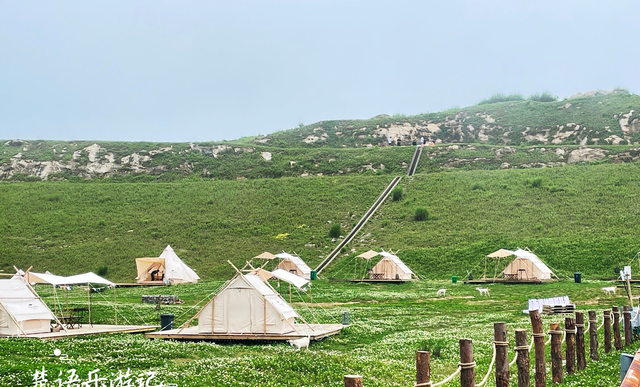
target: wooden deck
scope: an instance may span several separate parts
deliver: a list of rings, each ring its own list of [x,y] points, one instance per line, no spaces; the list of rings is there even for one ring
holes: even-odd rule
[[[11,337],[32,338],[38,338],[44,340],[46,340],[66,338],[100,334],[131,333],[138,333],[149,332],[157,329],[159,326],[144,326],[122,325],[99,325],[95,324],[92,326],[88,324],[84,324],[79,328],[69,329],[66,331],[42,333],[14,336]],[[8,337],[6,336],[0,336],[1,337]]]
[[[168,286],[162,281],[144,281],[141,283],[116,283],[116,287],[127,287],[146,286]]]
[[[388,283],[401,284],[403,283],[416,281],[418,280],[412,279],[408,280],[396,279],[351,279],[346,281],[348,282],[361,283]]]
[[[487,279],[463,280],[461,281],[465,284],[486,284],[491,283],[514,284],[540,284],[554,282],[555,280],[526,279],[518,280],[514,279],[496,278],[485,278]]]
[[[344,326],[340,324],[309,324],[309,326],[305,324],[295,324],[296,331],[284,334],[244,334],[222,333],[199,333],[197,326],[185,328],[180,332],[180,329],[169,330],[146,333],[145,336],[151,339],[172,339],[183,340],[206,341],[226,341],[230,340],[247,341],[282,341],[295,339],[309,336],[310,340],[319,340],[337,334]]]

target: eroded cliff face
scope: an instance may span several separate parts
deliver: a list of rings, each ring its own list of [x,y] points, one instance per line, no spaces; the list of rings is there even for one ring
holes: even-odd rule
[[[174,179],[195,176],[206,178],[239,179],[280,176],[301,177],[370,173],[401,173],[406,169],[408,160],[398,159],[392,168],[374,159],[365,159],[347,164],[332,157],[310,164],[305,153],[288,153],[284,150],[258,150],[252,147],[221,145],[181,144],[141,149],[122,155],[122,150],[116,150],[119,144],[105,143],[96,143],[73,149],[74,143],[63,146],[57,144],[45,149],[42,142],[13,141],[14,155],[5,148],[5,162],[0,163],[0,180],[62,180],[72,176],[88,179],[133,175],[150,175],[161,177],[165,174],[172,174]],[[604,162],[618,163],[640,161],[640,147],[614,148],[591,146],[547,146],[525,147],[493,146],[478,144],[456,144],[452,145],[426,146],[423,150],[419,170],[431,172],[456,168],[473,169],[498,168],[502,169],[551,167],[577,163]],[[37,161],[24,155],[34,155],[33,146],[40,151],[41,159]],[[234,166],[244,165],[243,172],[233,174]],[[335,153],[336,157],[352,157],[351,151],[345,154]],[[42,160],[42,153],[50,154],[51,160]],[[252,170],[256,170],[255,174],[246,174]],[[262,169],[258,172],[258,163]]]
[[[18,174],[43,180],[56,179],[71,175],[89,179],[141,173],[157,175],[173,170],[179,172],[190,173],[190,163],[186,160],[186,155],[191,152],[203,154],[216,158],[227,152],[241,153],[254,151],[253,147],[231,147],[226,145],[204,146],[190,143],[187,149],[174,150],[174,146],[159,147],[148,150],[140,149],[120,157],[102,145],[95,143],[75,150],[69,151],[75,144],[70,142],[68,146],[53,145],[46,149],[42,149],[42,142],[35,142],[35,145],[28,141],[20,140],[8,140],[3,145],[11,147],[19,147],[19,151],[9,157],[9,161],[0,164],[0,180],[9,180]],[[185,160],[176,166],[156,161],[157,157],[169,153]],[[38,146],[37,158],[29,156],[32,146]],[[50,156],[50,160],[42,159]],[[9,151],[5,150],[5,157]]]

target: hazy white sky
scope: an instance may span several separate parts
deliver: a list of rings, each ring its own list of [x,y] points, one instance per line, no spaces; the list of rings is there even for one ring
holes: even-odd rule
[[[640,1],[563,0],[505,1],[300,0],[86,1],[29,1],[0,0],[0,139],[32,139],[158,141],[208,141],[262,134],[329,119],[368,118],[381,113],[410,115],[472,105],[496,92],[530,94],[547,90],[563,98],[576,92],[620,86],[640,94],[640,25],[636,19],[640,12]]]

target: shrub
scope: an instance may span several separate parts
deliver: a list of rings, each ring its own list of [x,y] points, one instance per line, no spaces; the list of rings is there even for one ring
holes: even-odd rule
[[[502,93],[494,93],[492,96],[479,102],[478,105],[512,101],[523,101],[524,97],[520,94],[507,94],[509,95]]]
[[[424,221],[428,219],[429,217],[429,213],[427,209],[423,207],[417,207],[414,216],[414,220],[419,221]]]
[[[340,224],[336,223],[332,225],[329,232],[329,237],[334,238],[338,238],[341,234],[341,229]]]
[[[545,102],[553,102],[558,100],[558,97],[546,91],[540,94],[533,94],[528,98],[530,101]]]
[[[394,201],[398,201],[402,199],[403,195],[403,190],[402,186],[396,186],[391,193],[393,202]]]
[[[536,178],[530,182],[531,187],[534,188],[541,188],[542,186],[542,178]]]
[[[97,275],[101,276],[105,276],[107,274],[108,268],[105,264],[104,266],[102,266],[98,267],[96,271]]]

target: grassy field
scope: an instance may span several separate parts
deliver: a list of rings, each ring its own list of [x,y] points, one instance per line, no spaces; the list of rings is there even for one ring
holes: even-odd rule
[[[32,385],[33,371],[45,367],[51,381],[73,369],[86,381],[88,372],[100,369],[100,376],[115,378],[120,371],[137,375],[152,371],[157,373],[155,382],[174,383],[179,386],[341,386],[343,374],[362,374],[366,386],[411,386],[415,380],[415,351],[429,349],[432,353],[432,381],[439,382],[455,370],[458,360],[458,338],[473,338],[478,382],[487,371],[492,354],[493,322],[507,322],[508,337],[512,349],[515,328],[530,328],[529,317],[522,313],[528,298],[568,295],[581,311],[598,310],[598,325],[602,320],[602,310],[629,302],[624,295],[605,296],[600,288],[612,283],[586,280],[581,284],[565,281],[542,285],[514,285],[490,284],[491,298],[480,297],[473,286],[440,281],[423,281],[398,285],[359,284],[319,280],[312,283],[314,305],[310,304],[309,293],[293,293],[292,304],[305,319],[328,323],[339,322],[343,311],[350,314],[351,324],[338,335],[312,344],[309,349],[298,352],[287,344],[266,344],[150,341],[141,335],[116,335],[47,341],[32,339],[0,339],[0,386]],[[117,289],[119,323],[159,324],[159,313],[174,313],[178,324],[188,320],[221,285],[223,281],[205,282],[199,284],[162,287]],[[619,350],[604,355],[601,329],[600,334],[600,362],[587,362],[587,369],[567,378],[564,386],[617,386]],[[96,323],[113,323],[112,291],[92,294],[92,313]],[[180,305],[164,306],[158,312],[153,305],[139,303],[141,294],[175,294],[186,302]],[[60,305],[86,306],[86,291],[77,287],[66,296],[58,292]],[[50,306],[56,304],[50,287],[39,285],[37,289]],[[564,315],[543,316],[545,331],[549,323],[564,321]],[[64,362],[52,355],[57,348],[72,360]],[[446,298],[434,297],[438,288],[448,288]],[[287,290],[283,289],[284,298],[288,298]],[[635,347],[624,350],[633,353]]]
[[[0,184],[0,269],[10,273],[14,266],[64,275],[107,267],[106,277],[116,282],[131,282],[135,276],[135,257],[158,256],[168,243],[204,279],[226,279],[234,272],[225,262],[229,259],[240,267],[249,258],[263,252],[295,251],[314,268],[338,242],[328,236],[332,224],[340,223],[343,235],[348,232],[389,182],[390,176],[367,176],[317,177],[305,179],[267,179],[236,181],[180,181],[169,183],[85,183],[57,182]],[[631,263],[639,250],[640,212],[637,195],[640,190],[640,169],[636,163],[584,165],[523,170],[460,171],[416,175],[402,180],[404,196],[398,201],[389,200],[375,215],[337,261],[323,273],[327,277],[352,278],[357,264],[354,260],[357,253],[371,249],[394,250],[421,277],[436,279],[483,274],[486,254],[501,248],[528,247],[541,257],[560,276],[570,276],[577,270],[590,277],[615,277],[614,268]],[[413,220],[418,207],[427,209],[429,217],[421,222]]]

